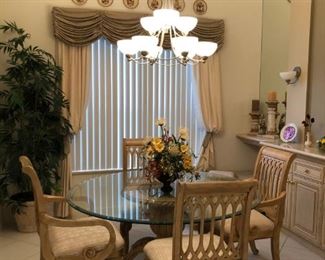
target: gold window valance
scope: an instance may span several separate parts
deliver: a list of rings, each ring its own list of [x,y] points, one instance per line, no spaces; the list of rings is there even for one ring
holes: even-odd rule
[[[119,40],[129,38],[135,35],[147,35],[146,31],[140,26],[140,18],[149,14],[117,12],[91,9],[69,8],[64,8],[54,7],[52,11],[53,18],[54,36],[59,40],[68,45],[75,46],[82,46],[87,45],[95,41],[101,37],[106,37],[111,43],[115,43]],[[207,19],[199,18],[196,28],[189,34],[198,37],[200,41],[210,41],[218,43],[218,50],[222,47],[224,38],[224,21],[220,19]],[[167,37],[164,42],[164,48],[170,48],[170,42]]]

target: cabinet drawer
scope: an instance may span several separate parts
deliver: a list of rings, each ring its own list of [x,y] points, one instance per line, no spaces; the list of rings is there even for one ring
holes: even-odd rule
[[[292,169],[293,173],[295,174],[302,175],[305,177],[314,179],[318,181],[323,182],[324,178],[324,165],[318,164],[312,162],[299,159],[297,159],[293,162]]]

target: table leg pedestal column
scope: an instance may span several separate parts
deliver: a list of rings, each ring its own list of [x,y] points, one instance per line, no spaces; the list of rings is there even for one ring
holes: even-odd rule
[[[150,225],[151,230],[156,234],[157,238],[161,238],[172,237],[173,229],[173,225]]]
[[[126,222],[121,222],[120,225],[120,231],[121,235],[123,238],[125,243],[124,250],[124,255],[125,257],[128,253],[129,245],[129,232],[132,227],[132,223]]]

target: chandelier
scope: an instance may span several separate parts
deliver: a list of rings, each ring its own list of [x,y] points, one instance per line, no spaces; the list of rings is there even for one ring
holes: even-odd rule
[[[118,49],[126,56],[129,61],[136,62],[142,64],[151,64],[160,63],[161,61],[168,60],[160,57],[163,50],[163,43],[166,35],[169,35],[170,41],[170,45],[174,55],[172,59],[184,65],[189,64],[204,63],[208,57],[214,54],[218,47],[217,43],[205,41],[199,41],[197,37],[193,36],[188,36],[189,32],[195,28],[197,24],[197,18],[188,16],[181,16],[178,11],[173,9],[173,0],[166,0],[162,8],[153,11],[153,16],[142,17],[140,20],[141,25],[150,35],[138,35],[134,36],[130,39],[125,39],[117,41]]]

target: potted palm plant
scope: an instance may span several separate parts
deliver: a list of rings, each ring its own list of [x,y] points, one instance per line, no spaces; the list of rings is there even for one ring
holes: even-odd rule
[[[0,31],[11,36],[8,40],[0,43],[0,50],[7,58],[7,67],[4,74],[0,76],[0,204],[15,204],[18,213],[26,208],[20,206],[33,199],[30,181],[22,174],[18,158],[21,154],[28,156],[32,162],[37,172],[45,193],[50,194],[58,190],[58,182],[59,178],[57,170],[60,161],[64,156],[64,146],[66,139],[71,136],[71,127],[68,121],[62,114],[62,110],[68,108],[68,102],[64,97],[60,87],[62,74],[61,68],[57,66],[52,55],[36,46],[27,45],[26,40],[31,36],[13,22],[7,22],[0,26]]]

